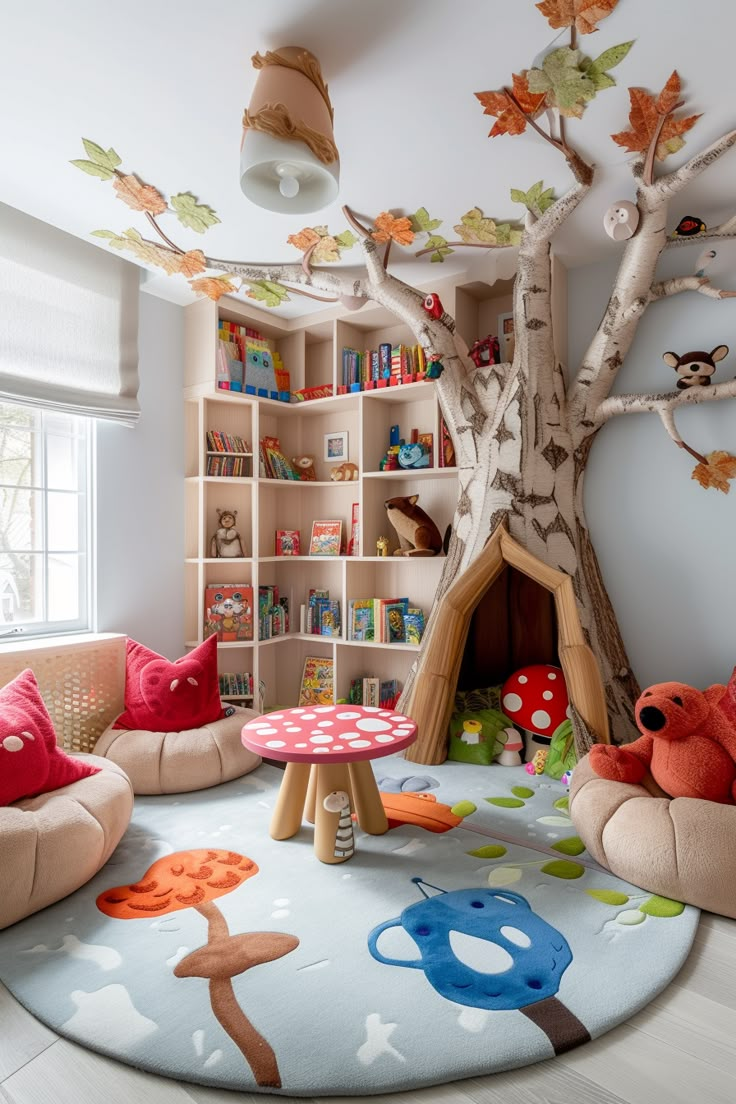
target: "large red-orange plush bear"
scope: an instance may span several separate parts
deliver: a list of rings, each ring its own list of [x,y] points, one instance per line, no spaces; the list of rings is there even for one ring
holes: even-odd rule
[[[643,736],[626,746],[595,745],[590,752],[589,760],[596,773],[606,779],[639,784],[649,769],[657,784],[672,797],[700,798],[723,803],[736,803],[736,728],[725,711],[718,707],[727,689],[722,685],[715,685],[701,691],[681,683],[669,682],[652,686],[643,692],[635,707],[636,723]]]

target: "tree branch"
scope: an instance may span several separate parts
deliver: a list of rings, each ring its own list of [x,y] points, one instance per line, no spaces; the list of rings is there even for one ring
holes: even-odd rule
[[[629,394],[610,396],[600,403],[594,415],[595,426],[600,427],[613,417],[620,414],[655,412],[662,418],[662,411],[671,411],[687,406],[698,405],[704,402],[713,401],[736,397],[736,379],[711,386],[694,386],[680,391],[646,394]]]
[[[675,110],[683,106],[684,101],[678,101],[669,111],[662,113],[658,113],[658,119],[647,150],[644,162],[642,179],[645,186],[651,186],[653,182],[654,161],[657,147],[662,129],[668,116]]]
[[[548,241],[559,227],[569,216],[589,191],[592,180],[592,174],[590,182],[578,182],[558,199],[531,225],[527,225],[522,243],[522,249],[527,240],[536,242],[541,241]]]
[[[453,241],[445,243],[450,247],[465,248],[501,249],[518,248],[510,243],[501,244],[458,241]],[[437,246],[425,248],[415,253],[416,258],[429,253],[435,252]]]
[[[561,139],[557,140],[541,128],[529,114],[524,111],[516,97],[508,87],[503,86],[502,90],[536,133],[564,155],[574,176],[580,184],[592,184],[593,169],[564,138],[564,129],[562,125],[562,118],[560,114]]]
[[[699,277],[692,275],[672,278],[652,285],[649,302],[657,301],[682,292],[692,290],[709,297],[717,299],[736,297],[736,290],[720,289],[713,287],[708,277]]]
[[[707,241],[729,240],[736,237],[736,216],[732,216],[720,224],[695,236],[674,236],[667,239],[665,248],[679,247]]]
[[[674,413],[672,408],[661,408],[657,411],[668,434],[677,445],[685,450],[697,460],[701,463],[707,465],[707,458],[686,444],[677,431],[674,419]]]
[[[668,199],[679,193],[693,180],[731,148],[736,142],[736,130],[731,130],[722,136],[705,149],[701,151],[679,168],[657,179],[651,186],[663,198]]]

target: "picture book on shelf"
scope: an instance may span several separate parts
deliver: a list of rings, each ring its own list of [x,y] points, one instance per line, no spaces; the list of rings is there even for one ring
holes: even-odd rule
[[[425,617],[423,609],[413,608],[409,608],[404,617],[405,643],[416,645],[420,644],[425,628]]]
[[[384,608],[384,641],[387,643],[405,643],[405,629],[404,622],[405,610],[403,605],[397,602],[387,604]]]
[[[340,554],[342,534],[342,520],[337,520],[313,521],[309,554],[315,556],[336,556]]]
[[[349,631],[351,640],[370,642],[374,641],[374,599],[352,599],[349,606],[350,612]]]
[[[215,634],[221,642],[233,642],[253,639],[253,589],[251,584],[222,584],[212,583],[205,586],[204,603],[204,638]]]
[[[334,705],[334,672],[333,659],[329,657],[313,657],[307,656],[304,663],[298,706]]]
[[[300,539],[300,531],[290,530],[276,530],[275,537],[275,556],[297,556],[301,555]]]

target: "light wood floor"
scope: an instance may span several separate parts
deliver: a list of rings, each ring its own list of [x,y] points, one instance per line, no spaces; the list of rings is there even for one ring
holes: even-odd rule
[[[631,1021],[565,1056],[516,1071],[411,1092],[379,1097],[319,1098],[333,1103],[377,1100],[384,1104],[589,1104],[736,1104],[736,922],[704,913],[689,960],[670,987]],[[291,1101],[295,1098],[233,1093],[165,1080],[111,1061],[61,1039],[37,1022],[0,985],[0,1103],[5,1104],[130,1104],[137,1101],[154,1104],[262,1104],[268,1099]]]

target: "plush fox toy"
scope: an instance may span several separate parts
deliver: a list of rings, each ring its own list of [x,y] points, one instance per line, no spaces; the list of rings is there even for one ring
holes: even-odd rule
[[[434,556],[442,551],[443,544],[442,537],[434,521],[417,504],[418,495],[390,498],[384,504],[390,522],[396,531],[400,542],[400,547],[393,555],[418,556]]]
[[[648,769],[657,783],[671,796],[698,798],[724,803],[736,803],[736,727],[720,704],[729,690],[722,685],[712,685],[703,692],[681,683],[669,682],[652,686],[643,692],[635,707],[636,723],[643,736],[626,746],[593,745],[588,759],[594,771],[603,778],[630,783],[640,783]]]

